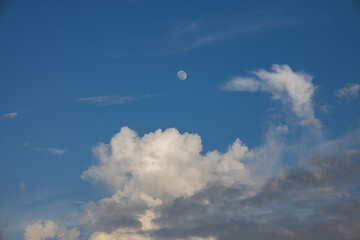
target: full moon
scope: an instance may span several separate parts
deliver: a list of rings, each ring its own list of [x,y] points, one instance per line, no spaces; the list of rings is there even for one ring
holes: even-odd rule
[[[186,80],[187,76],[187,73],[186,72],[181,70],[181,72],[180,70],[177,74],[177,77],[181,80]]]

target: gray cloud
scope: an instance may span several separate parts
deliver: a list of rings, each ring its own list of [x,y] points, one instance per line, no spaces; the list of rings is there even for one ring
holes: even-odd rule
[[[4,235],[4,229],[6,229],[7,225],[7,223],[4,223],[0,222],[0,240],[5,240]]]
[[[93,150],[99,162],[83,173],[82,177],[91,182],[106,185],[112,196],[82,205],[85,213],[80,216],[79,223],[83,232],[83,237],[91,240],[122,239],[150,240],[155,239],[200,240],[257,239],[355,239],[359,237],[360,211],[360,193],[359,189],[360,171],[360,148],[355,146],[352,150],[341,150],[350,146],[350,142],[358,141],[358,133],[333,141],[322,141],[312,148],[306,150],[308,154],[314,150],[328,154],[316,154],[298,161],[304,154],[297,153],[301,147],[296,143],[296,151],[283,141],[289,130],[285,124],[270,128],[261,146],[250,150],[238,138],[224,154],[214,150],[203,154],[201,139],[196,133],[181,133],[175,129],[159,130],[140,136],[134,131],[124,126],[111,140],[109,144],[99,143]],[[27,230],[30,234],[35,227],[43,229],[46,236],[56,236],[58,225],[50,224],[54,228],[47,228],[45,222],[39,222]],[[279,161],[285,157],[291,157],[293,166],[279,171]],[[79,236],[78,229],[73,229],[74,240]]]
[[[158,238],[168,239],[181,238],[192,236],[199,236],[204,237],[213,236],[219,239],[335,239],[357,239],[360,235],[360,202],[358,185],[360,178],[360,150],[351,150],[332,154],[316,155],[301,161],[299,165],[280,173],[275,177],[266,182],[259,192],[252,196],[243,198],[251,189],[244,187],[233,188],[218,186],[211,186],[189,198],[178,198],[170,205],[163,209],[162,217],[156,220],[161,228],[153,233]]]

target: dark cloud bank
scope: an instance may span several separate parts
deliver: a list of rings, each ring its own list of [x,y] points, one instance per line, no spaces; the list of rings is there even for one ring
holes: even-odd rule
[[[204,191],[200,192],[189,198],[182,197],[175,200],[173,204],[163,209],[162,217],[155,221],[163,227],[151,234],[157,239],[167,239],[186,238],[190,236],[208,237],[213,236],[220,240],[241,239],[354,239],[360,239],[360,204],[359,193],[360,159],[360,150],[350,150],[339,153],[314,156],[304,160],[297,166],[290,169],[267,181],[258,193],[250,197],[243,197],[252,192],[247,187],[227,188],[220,186],[208,186]]]

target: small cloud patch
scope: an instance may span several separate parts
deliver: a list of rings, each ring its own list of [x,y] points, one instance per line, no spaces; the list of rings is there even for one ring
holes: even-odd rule
[[[349,84],[344,87],[340,89],[339,89],[335,92],[335,96],[340,99],[356,99],[360,90],[360,84]]]
[[[19,189],[22,191],[25,191],[26,189],[26,184],[23,182],[22,181],[19,185]]]
[[[2,119],[6,120],[14,118],[18,116],[20,114],[17,112],[12,112],[4,114],[3,114],[1,118],[0,119]]]

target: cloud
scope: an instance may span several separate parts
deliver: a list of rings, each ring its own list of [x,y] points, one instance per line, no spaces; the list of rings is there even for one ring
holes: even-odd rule
[[[238,138],[223,154],[215,150],[203,154],[201,139],[197,134],[181,133],[174,128],[152,132],[141,137],[134,131],[126,127],[121,128],[120,132],[114,135],[109,144],[100,143],[93,150],[99,161],[97,165],[91,167],[83,173],[82,178],[91,182],[103,184],[109,188],[113,193],[111,197],[102,199],[95,203],[91,202],[83,205],[85,213],[80,219],[81,224],[95,231],[91,239],[119,239],[126,238],[131,235],[135,239],[145,239],[151,237],[151,233],[160,229],[156,221],[162,217],[164,208],[180,198],[188,199],[211,186],[220,186],[225,189],[242,189],[242,195],[237,198],[245,198],[254,194],[256,190],[268,177],[272,175],[276,165],[280,158],[281,138],[287,134],[288,128],[285,124],[270,129],[264,145],[250,151]],[[214,239],[209,236],[185,236],[184,240],[193,237],[200,237],[197,239]]]
[[[5,240],[4,233],[3,235],[4,229],[6,229],[8,225],[9,224],[5,223],[0,222],[0,240]]]
[[[313,102],[312,100],[315,88],[312,82],[312,76],[302,72],[295,72],[287,65],[272,65],[272,71],[260,70],[252,72],[255,76],[250,78],[236,77],[225,83],[220,87],[221,90],[226,91],[247,91],[254,92],[259,91],[270,92],[273,99],[281,100],[284,104],[289,106],[296,116],[303,120],[309,120],[309,122],[318,123],[320,120],[314,121],[315,117],[314,115]]]
[[[199,25],[199,21],[191,21],[189,22],[183,22],[179,23],[175,30],[174,31],[172,35],[175,37],[176,37],[183,34],[188,34],[196,32],[198,30],[200,23]]]
[[[35,150],[39,152],[45,152],[43,151],[50,153],[54,155],[60,156],[65,154],[66,152],[66,150],[65,149],[55,148],[48,148],[36,147]]]
[[[54,155],[62,155],[66,153],[66,150],[62,149],[54,148],[48,148],[49,152],[50,152]]]
[[[170,34],[162,40],[157,39],[156,43],[161,42],[160,48],[165,50],[162,51],[154,52],[142,55],[157,56],[177,54],[186,52],[218,42],[222,40],[257,32],[287,24],[293,24],[293,22],[288,19],[265,19],[259,20],[257,17],[256,21],[252,21],[240,22],[228,24],[224,23],[221,25],[215,25],[209,22],[199,21],[192,21],[178,24]]]
[[[115,191],[134,192],[140,192],[162,200],[170,200],[180,196],[188,196],[202,188],[208,183],[212,181],[217,181],[227,185],[231,185],[237,182],[241,182],[250,184],[249,173],[245,167],[239,160],[245,156],[248,152],[248,148],[237,139],[229,148],[227,152],[222,154],[216,151],[209,152],[205,155],[200,154],[202,150],[201,138],[196,134],[180,133],[175,129],[158,130],[152,133],[139,137],[136,132],[124,126],[119,133],[114,136],[109,144],[99,144],[93,151],[99,159],[99,165],[91,167],[83,173],[82,177],[87,180],[103,183]]]
[[[69,229],[67,229],[63,227],[61,228],[59,228],[57,232],[57,240],[77,240],[80,234],[80,232],[76,227]]]
[[[329,113],[333,112],[334,106],[329,104],[325,104],[321,106],[320,105],[320,110],[321,112],[326,114]]]
[[[121,229],[119,229],[109,234],[104,232],[95,232],[95,233],[91,235],[89,240],[116,240],[120,239],[143,240],[150,240],[154,239],[140,234],[134,233],[132,229],[127,230]]]
[[[141,240],[160,239],[197,240],[219,240],[236,239],[240,236],[246,239],[353,239],[360,235],[357,230],[360,225],[359,190],[358,185],[360,178],[360,149],[338,150],[350,146],[350,142],[358,142],[358,133],[338,140],[313,142],[313,135],[302,136],[303,142],[298,142],[288,145],[286,139],[291,132],[286,124],[270,127],[261,146],[249,149],[238,139],[223,153],[216,151],[203,152],[200,136],[194,133],[181,133],[174,128],[159,130],[140,136],[134,131],[126,127],[121,128],[120,132],[114,135],[109,144],[100,143],[92,150],[99,161],[83,173],[82,178],[90,182],[105,185],[108,189],[111,195],[94,202],[89,202],[82,205],[84,212],[78,220],[83,232],[82,238],[91,240],[134,239]],[[60,239],[60,230],[76,239],[79,235],[77,228],[69,229],[56,226],[54,231],[43,222],[39,221],[34,224],[42,236],[47,234]],[[301,157],[314,151],[327,153],[307,156],[298,162]],[[291,162],[292,167],[282,168],[281,161]],[[32,229],[29,224],[26,229]]]
[[[320,128],[322,127],[322,125],[319,119],[315,118],[311,118],[313,119],[305,119],[300,122],[299,125],[302,126],[312,125],[317,127]]]
[[[5,119],[6,120],[14,118],[18,116],[20,114],[17,112],[12,112],[4,114],[3,114],[1,118],[1,119]]]
[[[19,189],[23,191],[27,190],[26,189],[26,184],[23,182],[22,181],[19,185]]]
[[[41,222],[43,221],[38,221],[33,224],[29,225],[26,226],[24,234],[24,239],[27,240],[44,240],[48,238],[53,238],[56,236],[56,232],[58,227],[55,222],[49,221]]]
[[[221,153],[215,150],[202,154],[201,138],[196,134],[185,133],[181,134],[175,129],[157,130],[141,137],[134,131],[124,126],[111,140],[109,144],[100,143],[93,151],[99,160],[99,164],[90,168],[82,174],[82,178],[92,182],[105,184],[114,194],[109,198],[105,198],[96,203],[88,203],[83,206],[86,213],[80,220],[81,224],[88,226],[97,231],[90,239],[119,239],[130,234],[135,235],[134,239],[148,239],[138,236],[139,232],[144,232],[141,236],[147,236],[146,231],[153,231],[158,228],[154,220],[162,214],[157,210],[171,203],[175,199],[181,197],[190,197],[208,185],[217,184],[224,186],[242,185],[254,186],[256,181],[252,180],[250,172],[241,161],[247,157],[251,158],[252,154],[246,146],[238,139],[231,145],[225,153]]]
[[[63,227],[59,227],[55,222],[48,220],[45,221],[39,220],[35,222],[35,223],[27,225],[25,228],[24,235],[24,239],[27,240],[41,240],[52,239],[56,237],[57,240],[77,240],[80,233],[77,229],[78,228],[67,229]]]
[[[115,231],[119,228],[136,229],[141,229],[146,230],[150,227],[156,227],[146,220],[154,218],[152,208],[162,204],[161,200],[152,198],[145,194],[136,192],[131,193],[127,192],[118,191],[110,197],[101,199],[96,203],[91,202],[83,205],[83,208],[87,213],[79,219],[82,225],[90,226],[93,230],[109,232]]]
[[[295,167],[289,169],[285,172],[280,172],[277,176],[272,179],[270,179],[263,189],[259,196],[267,200],[273,199],[290,202],[305,201],[313,201],[318,198],[331,200],[334,197],[346,197],[348,194],[348,187],[356,185],[360,175],[360,150],[355,149],[331,154],[321,154],[312,156],[303,160]]]
[[[339,89],[335,92],[335,96],[340,99],[354,99],[358,97],[358,93],[360,90],[360,84],[348,84],[343,88]]]
[[[276,155],[276,147],[271,147],[271,155],[267,149],[251,151],[238,139],[223,153],[214,150],[203,154],[201,139],[197,134],[189,133],[181,133],[174,128],[163,130],[159,130],[140,136],[134,131],[124,126],[111,140],[109,144],[99,143],[93,150],[98,159],[98,164],[91,167],[83,173],[82,178],[91,182],[105,185],[111,193],[110,197],[103,198],[96,202],[90,202],[83,205],[84,213],[78,221],[88,232],[92,232],[88,238],[93,239],[152,239],[151,234],[160,227],[155,220],[161,217],[163,208],[172,203],[175,199],[183,197],[190,197],[211,185],[220,185],[226,187],[245,186],[250,190],[245,192],[243,196],[251,194],[252,189],[259,185],[259,176],[253,177],[250,169],[256,169],[256,163],[249,164],[249,169],[245,165],[245,161],[251,161],[256,155],[260,159],[268,159],[268,163],[261,166],[271,170],[270,158]],[[37,222],[34,226],[29,224],[25,230],[24,236],[31,236],[32,228],[45,229],[37,232],[50,237],[58,233],[55,227],[50,228],[54,224]],[[287,126],[279,126],[276,131],[282,135],[287,133]],[[260,178],[264,179],[269,174],[265,173]],[[207,239],[212,236],[207,236],[199,239]],[[46,230],[55,228],[52,232]],[[277,140],[271,143],[276,144]]]
[[[160,218],[155,221],[161,227],[153,233],[156,239],[174,239],[194,236],[205,237],[212,236],[219,240],[226,239],[235,239],[241,236],[245,239],[340,239],[355,239],[360,236],[359,228],[360,224],[360,200],[356,197],[359,192],[358,185],[360,178],[360,150],[348,150],[342,152],[327,154],[314,155],[301,161],[297,166],[281,172],[276,176],[268,180],[257,193],[245,198],[244,194],[247,190],[242,187],[209,186],[190,197],[183,197],[175,199],[173,204],[169,205],[163,210]]]
[[[356,214],[346,213],[341,222],[335,224],[329,218],[335,217],[325,208],[340,204],[337,199],[351,196],[348,189],[356,186],[360,175],[360,150],[353,150],[317,155],[306,158],[294,167],[275,174],[276,166],[285,153],[292,150],[293,146],[286,146],[282,139],[288,134],[288,126],[280,125],[269,129],[262,146],[250,150],[237,139],[224,154],[214,151],[202,153],[201,139],[197,134],[179,133],[176,129],[158,130],[140,137],[132,130],[125,127],[111,139],[110,144],[100,144],[93,150],[99,161],[99,165],[91,167],[83,173],[83,178],[104,184],[115,192],[111,197],[102,199],[98,202],[83,205],[86,213],[81,219],[82,225],[92,227],[95,231],[91,239],[126,239],[132,237],[136,239],[234,239],[240,235],[247,239],[261,239],[267,237],[271,239],[301,239],[303,235],[310,239],[318,239],[322,236],[331,236],[335,239],[350,239],[356,235],[357,224],[349,225],[351,219],[360,221]],[[331,144],[340,145],[340,142],[328,143],[327,148],[334,149]],[[284,156],[298,157],[293,151]]]
[[[152,94],[146,94],[148,95],[137,96],[139,97],[123,96],[110,95],[108,96],[102,96],[83,98],[78,98],[77,101],[94,104],[96,104],[100,106],[104,106],[122,104],[129,102],[138,101],[138,100],[147,99],[159,96],[164,96],[164,94],[156,94],[150,95]]]

